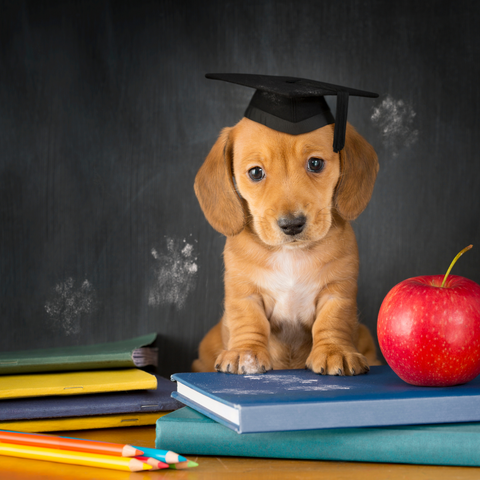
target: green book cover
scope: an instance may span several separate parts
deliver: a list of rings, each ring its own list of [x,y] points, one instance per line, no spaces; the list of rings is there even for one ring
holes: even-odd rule
[[[156,426],[156,448],[183,452],[181,454],[223,456],[238,456],[295,459],[397,463],[462,466],[480,466],[480,423],[447,424],[372,428],[347,428],[299,431],[240,434],[187,407],[185,407],[158,419]]]
[[[16,374],[59,371],[69,371],[140,367],[157,364],[157,349],[149,346],[156,340],[157,334],[153,333],[126,340],[99,344],[18,351],[0,353],[0,374]]]

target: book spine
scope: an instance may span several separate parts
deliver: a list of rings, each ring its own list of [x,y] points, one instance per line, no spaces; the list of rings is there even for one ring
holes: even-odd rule
[[[135,364],[131,352],[94,354],[87,357],[86,355],[74,355],[66,357],[54,357],[48,358],[44,357],[30,358],[28,360],[20,359],[15,362],[6,362],[0,363],[0,374],[10,374],[37,373],[55,371],[67,371],[94,370],[116,368],[134,368]]]
[[[157,421],[156,447],[196,455],[248,456],[253,457],[345,461],[400,463],[415,464],[470,466],[480,466],[480,439],[477,433],[462,432],[445,434],[442,429],[415,427],[319,430],[249,434],[238,434],[223,426],[214,422],[169,420],[167,415]]]
[[[84,417],[76,417],[56,419],[46,419],[4,422],[0,422],[0,429],[35,433],[41,432],[95,429],[125,427],[135,426],[154,425],[158,418],[165,414],[165,412],[158,412],[154,413],[127,414]]]

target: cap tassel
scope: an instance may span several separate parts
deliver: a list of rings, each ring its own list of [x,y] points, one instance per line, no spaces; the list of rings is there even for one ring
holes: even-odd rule
[[[333,149],[336,154],[337,153],[342,150],[345,144],[346,128],[347,121],[348,107],[349,93],[345,91],[338,91],[337,96],[336,112],[335,121],[334,136]]]

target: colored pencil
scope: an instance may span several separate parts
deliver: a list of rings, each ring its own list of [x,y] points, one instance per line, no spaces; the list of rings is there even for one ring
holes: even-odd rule
[[[195,462],[191,461],[187,461],[178,463],[172,464],[170,464],[169,467],[171,469],[177,469],[177,470],[189,468],[193,467],[197,467],[199,465]]]
[[[26,445],[0,443],[0,455],[12,456],[15,457],[49,461],[61,463],[96,467],[136,472],[134,471],[151,470],[152,466],[134,458],[126,458],[118,456],[112,456],[66,450],[37,447]]]
[[[79,452],[85,452],[116,456],[133,457],[144,454],[143,451],[128,445],[94,441],[65,437],[51,435],[26,433],[10,431],[0,430],[0,441],[8,443],[66,450],[71,450]]]
[[[167,468],[169,468],[169,464],[163,462],[153,458],[144,456],[136,456],[135,458],[152,466],[152,469],[155,470]]]
[[[144,456],[156,459],[166,463],[171,464],[188,461],[186,458],[171,451],[162,450],[158,449],[143,447],[134,446],[134,448],[138,449],[143,451]]]

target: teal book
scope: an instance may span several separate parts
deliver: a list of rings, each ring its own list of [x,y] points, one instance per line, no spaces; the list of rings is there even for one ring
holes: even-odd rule
[[[246,434],[242,435],[187,407],[185,407],[156,420],[156,448],[181,452],[188,455],[233,456],[294,459],[370,462],[461,466],[480,466],[480,423],[386,427],[374,428],[346,428]]]
[[[0,353],[0,375],[11,374],[22,374],[44,372],[91,370],[103,370],[117,368],[141,368],[151,365],[156,366],[158,362],[158,349],[152,346],[158,334],[152,333],[145,335],[125,340],[98,344],[17,351]]]

